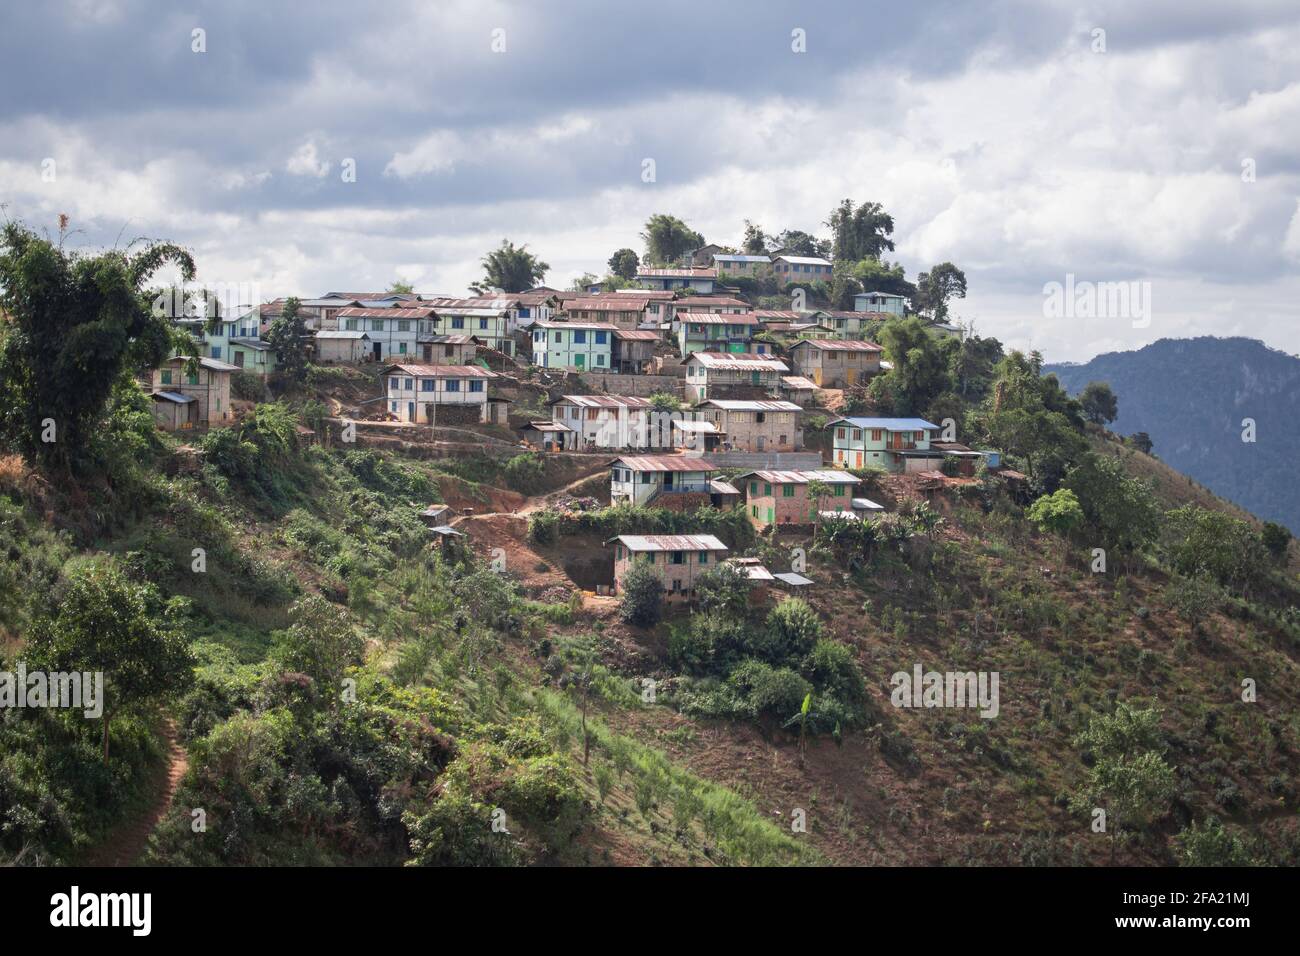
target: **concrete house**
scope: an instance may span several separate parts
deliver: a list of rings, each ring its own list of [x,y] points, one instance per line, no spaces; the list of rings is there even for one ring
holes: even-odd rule
[[[784,282],[817,281],[831,281],[833,269],[831,262],[821,257],[806,257],[780,254],[773,257],[771,267],[776,276]]]
[[[897,294],[878,291],[858,293],[854,297],[854,310],[862,312],[872,312],[885,313],[891,316],[903,316],[906,312],[907,297]]]
[[[812,380],[818,387],[829,388],[855,384],[881,372],[882,348],[874,343],[856,340],[805,339],[793,343],[788,350],[794,374]]]
[[[566,437],[566,449],[582,451],[601,449],[666,449],[672,447],[672,419],[689,418],[689,413],[675,412],[658,412],[647,398],[631,396],[587,395],[566,395],[552,402],[553,420],[569,427],[573,433],[572,438]]]
[[[665,290],[690,289],[703,294],[710,294],[714,291],[716,276],[716,268],[664,268],[645,266],[638,266],[636,281],[639,286],[646,289]]]
[[[847,472],[836,470],[780,471],[756,470],[738,476],[735,481],[742,491],[747,516],[757,529],[764,530],[773,525],[803,525],[816,523],[819,512],[853,512],[853,494],[861,480]],[[810,487],[814,481],[830,488],[829,493],[812,497]]]
[[[833,429],[833,462],[854,469],[877,467],[893,473],[912,473],[935,469],[942,463],[944,451],[931,448],[931,441],[940,426],[918,418],[884,418],[851,417],[834,420],[827,425]]]
[[[363,331],[367,333],[372,358],[377,361],[386,359],[413,360],[419,355],[417,347],[421,321],[430,320],[434,313],[431,308],[347,308],[339,311],[337,315],[340,331]]]
[[[442,298],[423,300],[423,304],[431,306],[434,311],[431,322],[422,331],[439,335],[469,334],[475,337],[479,343],[507,355],[513,355],[513,334],[518,308],[509,298],[493,297],[481,297],[468,299]]]
[[[373,352],[368,333],[357,330],[319,330],[314,334],[317,361],[323,363],[345,362],[350,363],[360,362],[373,358]]]
[[[537,321],[532,324],[532,363],[545,368],[611,371],[614,334],[620,330],[615,326],[607,323],[576,321]]]
[[[720,253],[713,257],[715,266],[719,275],[753,277],[769,273],[771,269],[771,258],[766,255],[745,255],[725,253]]]
[[[618,458],[611,463],[611,504],[646,505],[658,495],[690,494],[704,496],[703,500],[694,504],[707,504],[714,470],[699,457],[676,455],[658,456],[630,456]]]
[[[717,255],[723,252],[723,247],[714,243],[708,243],[695,250],[690,257],[689,266],[705,268],[713,266]]]
[[[876,323],[881,323],[893,317],[890,313],[838,310],[818,310],[815,314],[816,320],[824,326],[833,329],[834,334],[826,337],[831,338],[866,339],[870,337],[868,333],[876,327]]]
[[[165,399],[161,400],[170,405],[182,404],[194,407],[183,410],[184,420],[194,427],[208,427],[233,421],[233,415],[230,404],[230,386],[232,373],[239,369],[235,365],[208,357],[198,358],[196,371],[186,372],[187,358],[173,357],[164,361],[161,366],[153,371],[151,378],[151,393],[168,392],[194,399],[194,403]],[[159,409],[155,399],[155,421],[161,411],[180,414],[177,410]]]
[[[781,400],[743,400],[707,399],[695,408],[695,421],[712,422],[721,437],[720,450],[747,452],[780,452],[797,451],[803,447],[803,435],[801,422],[802,408],[792,402]]]
[[[386,409],[400,421],[418,423],[489,421],[488,381],[496,377],[494,372],[475,366],[398,364],[391,364],[383,369]],[[436,406],[444,406],[459,410],[445,414]]]
[[[665,303],[664,319],[671,322],[673,331],[678,331],[680,324],[677,314],[685,312],[696,312],[726,314],[742,314],[751,313],[751,306],[743,300],[726,295],[684,295]]]
[[[648,564],[663,576],[667,599],[677,601],[688,598],[694,590],[696,581],[700,575],[718,564],[729,550],[719,539],[712,535],[693,534],[689,535],[622,535],[607,541],[605,545],[614,544],[614,575],[616,592],[621,593],[624,579],[634,562]]]
[[[697,403],[711,397],[725,398],[758,397],[755,392],[761,391],[770,396],[776,396],[782,375],[788,374],[790,369],[784,362],[774,357],[751,353],[710,352],[700,351],[689,354],[684,363],[686,371],[686,400]]]
[[[740,353],[752,351],[762,354],[771,348],[765,343],[752,343],[752,336],[758,329],[758,320],[750,313],[717,313],[688,311],[676,313],[675,321],[679,323],[678,334],[679,354],[684,358],[693,352],[702,351]]]

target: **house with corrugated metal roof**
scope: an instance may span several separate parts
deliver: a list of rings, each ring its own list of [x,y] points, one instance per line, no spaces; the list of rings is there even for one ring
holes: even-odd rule
[[[718,253],[713,256],[713,263],[717,269],[720,276],[736,276],[755,277],[769,273],[771,269],[771,258],[767,255],[750,255],[726,253]]]
[[[862,312],[886,313],[892,316],[902,316],[906,314],[907,298],[900,294],[877,291],[857,293],[854,297],[854,310]]]
[[[693,352],[704,351],[742,353],[752,351],[762,354],[771,352],[773,348],[765,343],[752,343],[753,334],[759,329],[758,320],[750,313],[720,313],[688,311],[675,313],[674,321],[678,324],[678,342],[680,355],[684,358]]]
[[[185,419],[195,427],[204,427],[228,422],[234,419],[230,403],[231,374],[239,369],[233,364],[207,357],[199,357],[192,371],[188,369],[189,358],[177,356],[166,360],[151,374],[151,393],[165,392],[195,399],[194,407],[184,409]],[[191,404],[164,397],[169,404]]]
[[[883,349],[874,343],[850,339],[801,339],[790,346],[788,352],[794,373],[811,380],[823,389],[856,384],[879,373]]]
[[[647,398],[636,396],[590,395],[565,395],[551,403],[553,419],[570,427],[575,433],[573,448],[578,451],[636,449],[657,449],[673,447],[671,422],[673,417],[690,417],[686,412],[659,412]]]
[[[658,496],[688,493],[710,495],[714,469],[698,457],[678,455],[655,456],[623,456],[611,462],[611,503],[617,504],[645,505]]]
[[[782,376],[791,370],[787,364],[774,356],[749,353],[698,351],[689,354],[684,363],[686,371],[686,397],[693,402],[699,402],[711,397],[740,397],[728,394],[741,387],[760,390],[775,397]]]
[[[707,399],[695,407],[695,420],[712,422],[724,436],[720,445],[721,451],[762,452],[778,452],[797,451],[803,447],[803,436],[801,420],[803,409],[795,403],[783,400],[749,400]]]
[[[827,427],[832,429],[832,458],[836,464],[855,469],[876,467],[895,473],[926,471],[939,467],[944,457],[943,451],[930,446],[940,426],[918,418],[892,418],[846,417],[829,422]]]
[[[860,481],[856,476],[840,470],[755,470],[738,476],[735,480],[743,495],[746,514],[757,529],[764,530],[773,525],[804,525],[816,523],[819,512],[853,512],[853,494]]]
[[[315,350],[315,360],[319,363],[352,362],[360,362],[373,357],[369,337],[366,332],[358,330],[339,330],[323,329],[314,332]]]
[[[479,421],[488,421],[488,382],[496,377],[495,373],[477,366],[392,364],[383,369],[382,374],[385,390],[384,398],[386,410],[400,421],[419,423],[437,423],[437,406],[476,407]]]
[[[637,285],[645,289],[660,290],[689,289],[705,294],[713,293],[717,272],[715,268],[664,268],[648,266],[638,266],[636,280]]]
[[[415,360],[418,355],[417,343],[421,329],[420,322],[430,320],[434,314],[434,309],[422,306],[418,308],[346,308],[337,313],[339,331],[363,331],[367,333],[371,357],[375,360]]]
[[[605,546],[614,545],[614,575],[616,592],[622,592],[624,578],[634,563],[643,563],[653,568],[663,578],[666,598],[670,600],[682,600],[690,597],[694,591],[699,576],[716,566],[730,550],[716,536],[702,534],[682,535],[622,535],[608,540]]]
[[[775,275],[784,282],[817,281],[831,282],[833,268],[831,262],[821,257],[810,257],[779,254],[773,257],[771,267]]]
[[[532,324],[532,361],[534,365],[554,369],[572,369],[578,371],[611,371],[614,334],[619,331],[618,327],[609,323],[581,321],[537,321]]]

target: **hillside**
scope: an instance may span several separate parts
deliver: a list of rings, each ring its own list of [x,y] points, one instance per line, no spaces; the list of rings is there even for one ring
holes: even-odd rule
[[[1136,351],[1101,354],[1085,364],[1046,365],[1044,371],[1056,374],[1067,391],[1076,395],[1090,381],[1108,382],[1119,398],[1119,416],[1111,426],[1118,434],[1148,433],[1154,443],[1154,452],[1167,463],[1260,517],[1300,530],[1300,489],[1293,476],[1300,440],[1300,359],[1251,339],[1203,337],[1194,339],[1163,339]],[[1250,417],[1256,424],[1256,442],[1242,442],[1243,420]]]

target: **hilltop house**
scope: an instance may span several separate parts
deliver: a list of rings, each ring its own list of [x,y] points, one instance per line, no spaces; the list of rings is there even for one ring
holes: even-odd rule
[[[482,422],[489,420],[488,397],[488,381],[496,377],[495,373],[476,366],[392,364],[383,369],[387,410],[400,421],[416,423],[435,423],[440,412],[433,406],[469,407],[473,412],[467,416],[464,411],[447,415],[444,420],[463,421],[470,420]]]
[[[906,312],[906,297],[899,294],[876,291],[859,293],[854,296],[854,311],[886,313],[891,316],[903,316]]]
[[[609,371],[612,367],[613,335],[620,329],[608,323],[564,321],[536,321],[532,327],[532,363],[547,368]]]
[[[713,256],[713,262],[719,275],[756,277],[771,271],[771,258],[766,255],[756,255],[724,254],[720,253]]]
[[[812,380],[818,387],[829,388],[855,384],[881,372],[880,362],[883,349],[873,343],[856,340],[832,339],[805,339],[794,343],[788,350],[794,374]]]
[[[849,417],[834,420],[827,425],[833,428],[833,462],[849,468],[879,467],[894,473],[927,471],[939,467],[944,457],[943,450],[931,448],[931,441],[940,426],[917,418],[883,418]]]
[[[800,418],[804,409],[792,402],[781,400],[742,400],[708,399],[696,406],[695,421],[712,422],[721,438],[720,450],[750,452],[776,452],[797,451],[803,447],[803,436]]]
[[[565,310],[571,320],[602,323],[613,325],[621,329],[636,330],[645,323],[658,320],[657,310],[653,317],[649,310],[651,303],[649,298],[632,295],[612,295],[577,299],[567,301]]]
[[[657,456],[625,456],[611,462],[611,504],[645,505],[658,495],[688,493],[707,496],[710,492],[714,470],[699,457],[676,455]]]
[[[196,369],[192,372],[185,370],[189,359],[178,356],[167,359],[151,374],[151,391],[155,397],[154,418],[165,428],[209,427],[215,424],[232,421],[233,416],[230,404],[230,385],[232,373],[239,369],[235,365],[208,357],[198,357]]]
[[[614,574],[616,591],[621,592],[625,576],[635,562],[648,564],[662,575],[668,600],[682,600],[690,595],[700,574],[715,566],[729,550],[719,539],[712,535],[689,534],[685,535],[622,535],[605,542],[614,544]]]
[[[684,417],[682,412],[658,412],[648,398],[632,396],[585,395],[565,395],[552,403],[553,420],[566,425],[573,431],[572,438],[566,436],[566,448],[581,451],[597,449],[652,449],[672,447],[672,419]]]
[[[780,471],[756,470],[738,476],[735,481],[742,491],[746,513],[755,527],[761,531],[772,525],[802,525],[815,523],[819,512],[840,511],[852,513],[853,492],[861,480],[847,472],[836,470]],[[828,486],[829,492],[813,497],[809,492],[813,482]]]
[[[652,330],[620,330],[613,333],[613,346],[611,360],[611,366],[614,371],[624,374],[643,374],[648,366],[653,362],[656,343],[660,340],[659,334]]]
[[[833,269],[831,262],[821,257],[794,256],[781,254],[773,257],[771,268],[778,278],[786,282],[813,281],[831,281]]]
[[[693,352],[702,351],[744,353],[752,350],[761,354],[765,353],[771,349],[766,343],[752,343],[752,336],[758,328],[758,321],[749,313],[714,313],[689,311],[676,313],[675,319],[679,324],[678,333],[679,353],[684,358]]]
[[[337,317],[340,331],[363,331],[367,333],[372,357],[377,361],[389,358],[414,359],[418,353],[417,348],[421,320],[430,320],[434,313],[431,308],[346,308],[339,311]]]
[[[699,293],[710,294],[715,290],[716,268],[662,268],[646,266],[638,266],[636,280],[638,285],[645,289],[662,290],[689,289]]]
[[[314,333],[316,361],[322,363],[346,362],[355,363],[374,357],[368,333],[358,330],[320,330]]]
[[[749,353],[698,351],[688,355],[684,364],[686,371],[686,398],[692,402],[699,402],[711,397],[757,397],[753,395],[734,394],[743,389],[754,391],[760,390],[770,396],[776,396],[782,375],[791,371],[786,364],[775,357]]]

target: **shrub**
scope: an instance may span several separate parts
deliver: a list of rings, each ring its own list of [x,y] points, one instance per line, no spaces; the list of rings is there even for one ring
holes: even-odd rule
[[[531,514],[528,523],[528,532],[529,540],[540,545],[549,545],[554,544],[558,536],[558,530],[560,521],[559,516],[552,510],[541,510]]]
[[[526,495],[534,494],[541,488],[544,478],[544,464],[542,459],[537,453],[530,452],[512,457],[501,470],[507,488]]]
[[[665,591],[662,576],[648,563],[634,562],[625,575],[622,582],[623,595],[619,608],[620,617],[626,623],[641,627],[649,627],[658,623],[662,615],[662,596]]]
[[[823,633],[822,624],[815,611],[801,598],[788,598],[772,608],[767,617],[765,634],[760,649],[763,658],[775,664],[800,661],[811,652]]]

